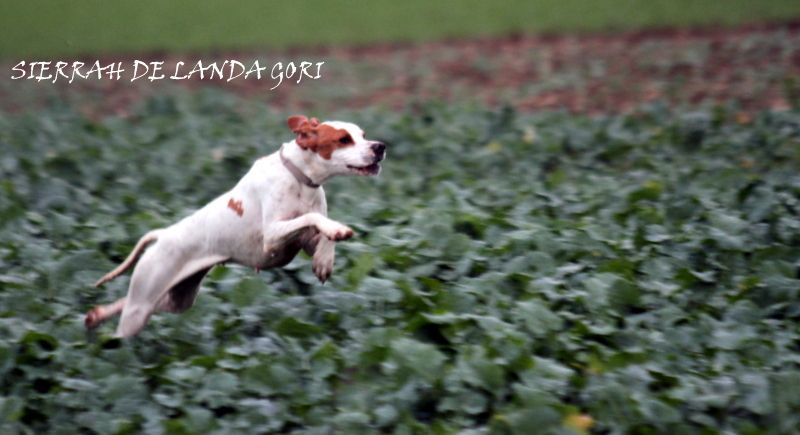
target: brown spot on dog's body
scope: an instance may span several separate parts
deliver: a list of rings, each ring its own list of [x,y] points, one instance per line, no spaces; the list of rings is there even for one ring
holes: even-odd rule
[[[240,217],[242,216],[244,212],[242,200],[235,200],[232,198],[230,198],[227,204],[227,207],[232,210]]]
[[[302,115],[294,115],[289,118],[287,122],[290,129],[297,135],[296,142],[303,149],[318,153],[324,159],[329,160],[335,150],[356,144],[353,139],[347,131],[343,129],[338,129],[324,124],[320,124],[316,118],[309,119]]]

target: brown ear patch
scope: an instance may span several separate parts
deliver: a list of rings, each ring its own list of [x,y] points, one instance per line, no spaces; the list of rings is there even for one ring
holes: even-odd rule
[[[297,133],[304,131],[309,127],[313,128],[319,125],[319,122],[317,118],[313,118],[309,119],[304,115],[292,115],[287,120],[287,124],[292,132]]]
[[[318,153],[324,159],[329,160],[335,150],[356,144],[350,134],[345,129],[338,129],[325,124],[320,124],[314,117],[309,120],[297,115],[289,118],[288,124],[297,135],[296,142],[303,149]]]
[[[316,128],[319,126],[319,121],[315,118],[308,119],[305,115],[292,115],[287,120],[287,124],[291,131],[297,135],[296,140],[301,147],[308,146],[313,142]]]
[[[307,117],[303,115],[293,115],[288,118],[287,124],[291,131],[296,133],[299,129],[302,124],[308,121]]]

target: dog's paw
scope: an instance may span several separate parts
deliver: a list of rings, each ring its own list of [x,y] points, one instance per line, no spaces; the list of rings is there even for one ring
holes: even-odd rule
[[[319,240],[312,258],[312,270],[319,280],[323,284],[329,279],[333,271],[335,256],[335,243],[324,238]]]
[[[95,328],[101,324],[103,320],[100,311],[100,307],[93,307],[86,315],[84,321],[85,327],[90,330]]]
[[[312,270],[319,280],[323,284],[329,279],[332,273],[333,269],[333,258],[328,259],[319,259],[315,258],[312,263]]]
[[[346,240],[352,237],[354,233],[352,229],[346,226],[341,224],[335,223],[336,224],[329,227],[323,228],[322,232],[325,237],[333,241],[341,241]]]

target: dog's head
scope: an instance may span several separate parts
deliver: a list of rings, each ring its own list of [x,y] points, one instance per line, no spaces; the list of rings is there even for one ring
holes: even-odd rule
[[[315,118],[310,119],[302,115],[295,115],[288,118],[288,126],[296,135],[295,141],[301,149],[315,154],[333,174],[345,174],[373,176],[378,174],[381,168],[379,162],[385,158],[385,144],[379,141],[367,140],[363,130],[356,125],[348,122],[332,121],[320,122]]]

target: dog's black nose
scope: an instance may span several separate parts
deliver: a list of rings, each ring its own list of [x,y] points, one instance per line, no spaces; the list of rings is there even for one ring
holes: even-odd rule
[[[374,142],[371,146],[376,158],[381,159],[384,157],[386,146],[384,143],[380,142]]]

